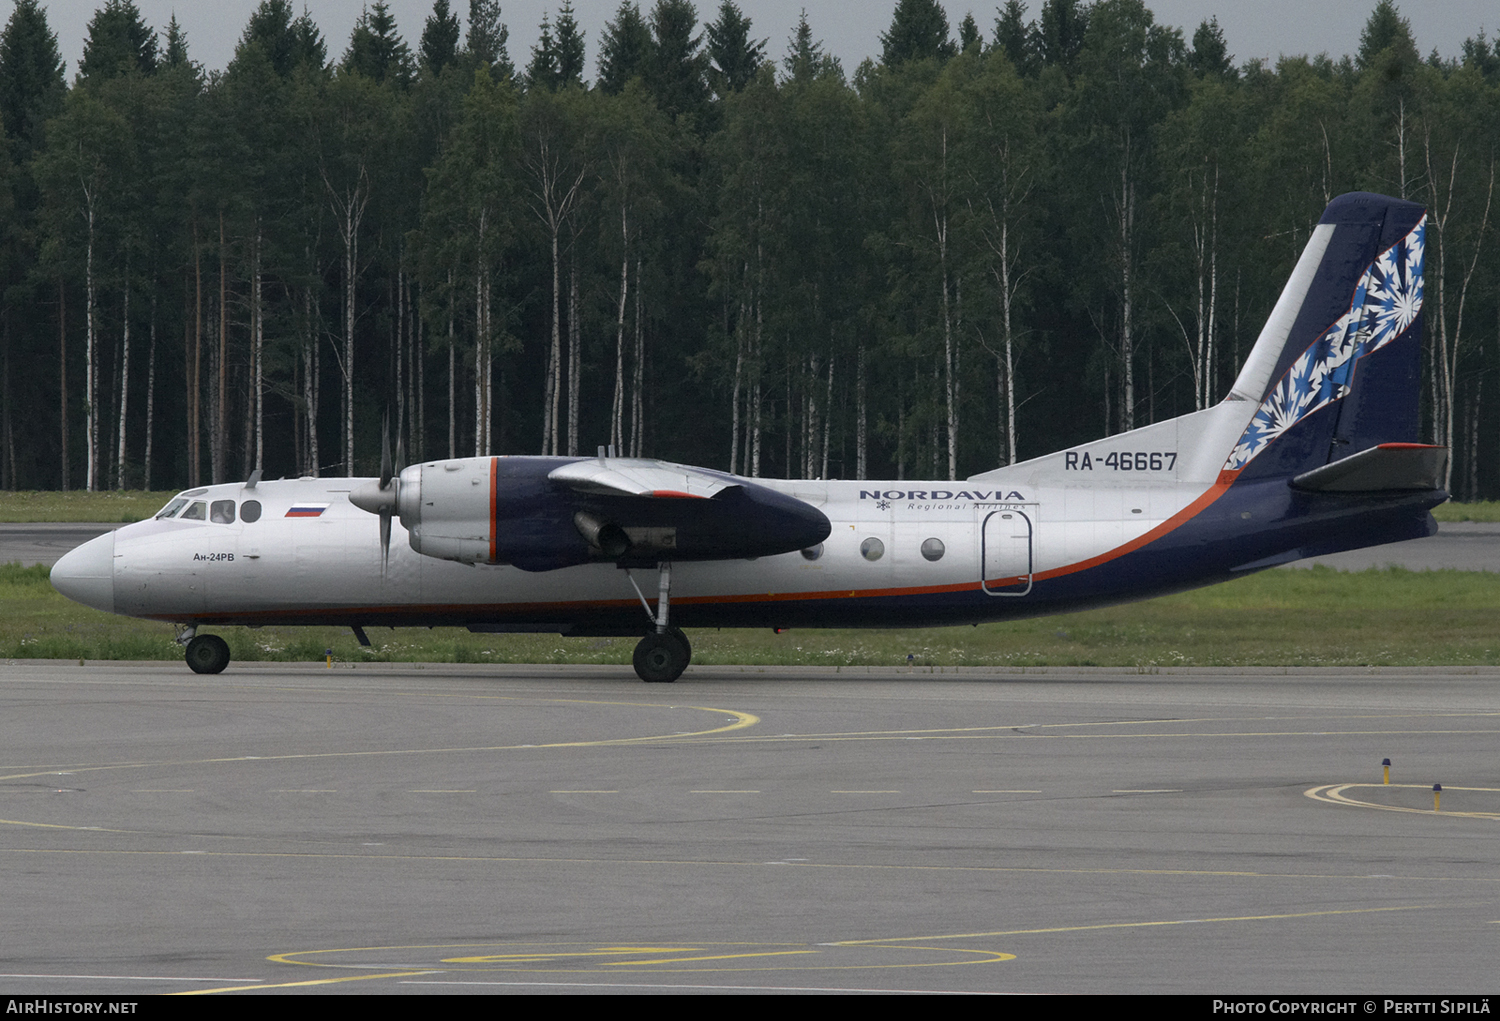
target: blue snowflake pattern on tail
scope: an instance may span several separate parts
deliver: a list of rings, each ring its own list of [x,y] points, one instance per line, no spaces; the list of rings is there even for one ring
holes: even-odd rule
[[[1266,397],[1224,465],[1227,470],[1240,470],[1272,441],[1309,414],[1347,395],[1359,359],[1382,347],[1403,333],[1416,318],[1423,304],[1423,265],[1426,217],[1412,231],[1380,255],[1356,285],[1349,311],[1303,352]]]

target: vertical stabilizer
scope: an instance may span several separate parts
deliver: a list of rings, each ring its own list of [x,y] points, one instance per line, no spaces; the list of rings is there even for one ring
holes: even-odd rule
[[[1232,390],[1230,399],[1256,401],[1259,406],[1226,461],[1224,470],[1250,477],[1299,475],[1382,443],[1417,442],[1422,320],[1425,210],[1414,203],[1367,193],[1352,193],[1330,202]]]

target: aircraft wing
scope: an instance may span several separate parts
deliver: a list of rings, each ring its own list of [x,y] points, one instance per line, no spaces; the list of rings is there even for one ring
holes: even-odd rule
[[[627,458],[610,458],[606,460],[589,459],[571,462],[548,472],[548,478],[578,492],[608,496],[630,496],[660,498],[713,498],[728,490],[742,488],[739,484],[725,479],[713,473],[683,465],[651,459]]]
[[[355,489],[349,500],[366,511],[398,514],[415,553],[465,563],[509,564],[528,571],[548,571],[595,561],[609,561],[625,567],[663,562],[750,559],[807,549],[826,539],[832,527],[818,508],[769,486],[711,470],[652,459],[494,456],[435,461],[407,467],[385,488],[375,480]]]

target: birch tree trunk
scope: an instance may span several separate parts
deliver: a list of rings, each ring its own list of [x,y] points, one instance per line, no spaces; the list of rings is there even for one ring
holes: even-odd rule
[[[867,427],[866,349],[862,338],[858,343],[856,391],[856,478],[865,479],[868,474],[867,451],[868,438]]]
[[[629,264],[629,249],[628,212],[627,205],[622,201],[620,210],[621,216],[622,258],[617,310],[616,362],[614,391],[612,399],[610,443],[619,451],[625,451],[623,428],[625,395],[625,325],[629,286],[628,274]]]
[[[96,360],[96,295],[94,274],[95,218],[94,196],[91,189],[85,188],[87,226],[86,279],[86,391],[85,396],[87,455],[86,489],[91,492],[98,488],[98,438]]]
[[[59,399],[61,487],[64,492],[70,490],[70,460],[67,397],[67,358],[65,285],[60,277],[57,282],[58,292],[59,322]]]
[[[1118,212],[1120,231],[1119,237],[1121,264],[1122,310],[1120,338],[1123,390],[1121,413],[1121,426],[1123,431],[1131,431],[1135,426],[1135,404],[1133,350],[1133,290],[1132,267],[1133,222],[1135,207],[1135,185],[1129,174],[1129,140],[1127,139],[1126,154],[1121,166],[1121,189]]]
[[[320,473],[320,455],[318,441],[319,393],[319,363],[318,340],[311,285],[303,290],[303,400],[306,410],[306,436],[305,440],[306,462],[305,473],[313,477],[318,477]]]
[[[582,367],[581,358],[581,326],[579,319],[577,252],[575,239],[569,270],[568,324],[569,340],[568,365],[568,433],[566,454],[576,456],[579,450],[579,421]]]
[[[448,348],[448,455],[450,459],[457,457],[457,434],[456,379],[456,344],[455,319],[456,293],[454,287],[454,271],[450,268],[447,275],[448,291],[448,321],[447,326]]]
[[[641,294],[641,259],[638,254],[636,261],[635,334],[635,359],[633,370],[631,438],[631,457],[642,457],[644,449],[644,372],[645,350],[643,323],[643,304]]]
[[[130,345],[130,315],[129,255],[126,255],[123,294],[123,322],[119,392],[119,410],[116,463],[117,467],[116,488],[122,491],[126,488],[127,460],[127,427],[129,383]]]
[[[194,314],[192,337],[192,349],[189,370],[190,403],[189,424],[189,447],[190,451],[189,486],[198,487],[201,477],[201,401],[203,298],[202,292],[201,251],[199,244],[197,221],[195,216],[193,232],[194,238]]]
[[[341,192],[335,189],[324,169],[323,178],[334,212],[338,219],[338,230],[343,252],[342,260],[344,320],[344,348],[340,367],[343,374],[344,475],[354,475],[354,418],[355,332],[358,265],[358,239],[361,223],[369,201],[371,186],[366,166],[362,163],[358,166],[353,184]]]
[[[569,169],[563,166],[564,156],[557,151],[557,141],[545,129],[535,136],[536,148],[527,152],[524,158],[532,177],[533,210],[548,232],[552,265],[552,309],[551,342],[544,386],[543,454],[557,454],[562,443],[559,425],[562,380],[560,235],[573,210],[588,172],[586,162]]]
[[[252,272],[253,365],[254,405],[255,418],[254,427],[254,461],[251,469],[264,469],[264,377],[263,362],[264,340],[264,313],[262,267],[262,248],[263,242],[260,218],[256,217]]]
[[[149,492],[152,488],[152,467],[154,430],[155,382],[155,371],[157,336],[157,296],[153,290],[149,323],[145,440],[144,444],[142,488]]]
[[[1447,236],[1457,184],[1460,146],[1455,143],[1445,185],[1434,172],[1430,127],[1424,138],[1427,178],[1432,200],[1429,204],[1428,221],[1436,243],[1438,345],[1434,353],[1437,363],[1434,400],[1435,433],[1452,452],[1454,443],[1457,408],[1456,393],[1464,310],[1469,287],[1480,258],[1494,191],[1495,161],[1492,156],[1485,192],[1485,206],[1474,238],[1472,254],[1463,270],[1450,334],[1447,300]],[[1445,472],[1444,488],[1450,488],[1454,460],[1450,454]]]
[[[211,475],[213,483],[217,484],[226,481],[226,460],[228,435],[227,344],[227,244],[224,213],[221,209],[219,216],[219,332],[216,373],[214,429],[211,447]]]

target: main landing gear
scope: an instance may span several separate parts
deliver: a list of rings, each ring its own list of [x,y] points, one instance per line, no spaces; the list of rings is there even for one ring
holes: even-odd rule
[[[185,659],[189,667],[197,674],[218,674],[226,668],[231,658],[230,648],[220,636],[207,634],[195,635],[196,628],[185,629],[177,640],[186,645]]]
[[[657,608],[654,615],[644,596],[627,570],[627,576],[635,587],[652,625],[652,630],[638,643],[633,656],[634,669],[643,682],[666,683],[675,681],[689,665],[691,658],[691,645],[681,629],[669,626],[671,562],[664,562],[658,565],[659,585]]]

